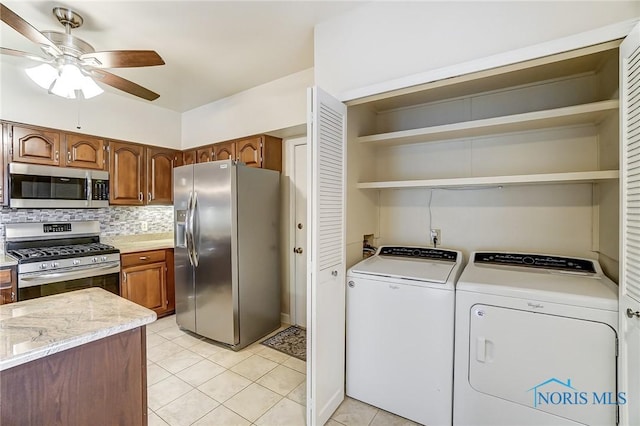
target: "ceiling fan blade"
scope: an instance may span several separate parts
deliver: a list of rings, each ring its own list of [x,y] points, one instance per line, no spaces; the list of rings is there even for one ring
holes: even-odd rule
[[[0,16],[1,20],[28,39],[35,43],[47,46],[57,54],[62,56],[62,51],[50,40],[39,31],[4,5],[0,3]]]
[[[116,51],[103,51],[88,53],[80,56],[81,61],[86,61],[89,66],[96,68],[109,68],[132,67],[141,67],[162,65],[166,64],[156,51],[148,50],[118,50]],[[93,59],[99,62],[97,65]]]
[[[160,95],[133,82],[108,72],[101,70],[92,70],[91,74],[95,77],[97,81],[111,86],[115,88],[146,100],[152,101],[158,98]]]
[[[53,59],[46,59],[36,55],[31,54],[27,52],[6,48],[0,47],[0,54],[2,54],[14,56],[23,57],[36,61],[49,63],[53,62]]]

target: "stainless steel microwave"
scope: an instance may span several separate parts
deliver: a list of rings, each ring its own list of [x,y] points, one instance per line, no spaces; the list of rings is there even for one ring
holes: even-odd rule
[[[109,177],[108,172],[95,170],[71,168],[15,163],[9,163],[9,206],[13,208],[91,208],[108,207],[109,199]]]

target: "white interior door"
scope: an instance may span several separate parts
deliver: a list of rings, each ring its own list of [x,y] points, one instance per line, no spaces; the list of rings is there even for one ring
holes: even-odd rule
[[[621,130],[621,245],[621,276],[619,290],[619,332],[620,366],[619,375],[620,391],[626,392],[626,404],[620,405],[621,425],[640,425],[640,235],[640,25],[636,25],[620,47]]]
[[[346,106],[314,86],[308,90],[309,119],[307,128],[308,146],[308,229],[307,316],[307,425],[323,425],[344,399],[345,346],[345,224]]]
[[[308,252],[307,245],[307,148],[306,139],[294,144],[293,149],[293,156],[294,160],[293,169],[293,194],[294,216],[293,227],[294,225],[294,260],[293,264],[294,270],[293,274],[294,278],[294,292],[292,310],[294,314],[293,320],[295,324],[301,327],[306,327],[307,321],[307,254]]]

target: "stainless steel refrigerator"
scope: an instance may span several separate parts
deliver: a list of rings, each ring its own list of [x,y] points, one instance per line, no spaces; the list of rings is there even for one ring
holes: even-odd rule
[[[253,168],[228,160],[180,166],[174,170],[174,202],[176,319],[179,327],[224,344],[237,351],[280,327],[279,200],[279,173],[271,170]]]

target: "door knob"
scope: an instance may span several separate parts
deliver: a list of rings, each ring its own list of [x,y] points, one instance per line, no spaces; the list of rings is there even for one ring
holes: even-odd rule
[[[302,228],[303,230],[303,225],[302,223],[298,223],[297,226],[297,228],[301,230]]]
[[[303,249],[300,247],[298,247],[293,249],[294,253],[301,254],[303,253]]]
[[[630,318],[637,317],[635,318],[640,318],[640,311],[633,311],[631,308],[627,308],[626,313],[627,317]]]

